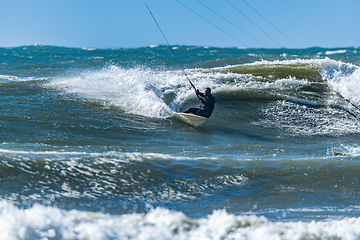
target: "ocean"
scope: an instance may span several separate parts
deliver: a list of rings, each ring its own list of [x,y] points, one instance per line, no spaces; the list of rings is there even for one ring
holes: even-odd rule
[[[34,45],[0,49],[0,239],[343,239],[360,239],[360,120],[360,50],[356,48],[257,49],[221,48],[198,46],[171,46],[185,70],[175,61],[166,45],[161,45],[129,49],[93,49]],[[188,81],[187,76],[202,93],[209,86],[216,100],[214,113],[202,126],[194,127],[175,119],[172,115],[200,104]],[[345,153],[335,156],[334,152]]]

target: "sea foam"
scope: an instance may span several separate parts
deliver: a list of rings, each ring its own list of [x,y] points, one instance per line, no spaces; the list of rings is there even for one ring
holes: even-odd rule
[[[68,211],[56,208],[39,205],[24,209],[18,207],[3,199],[0,203],[0,239],[51,239],[55,238],[66,239],[293,239],[358,239],[360,235],[360,218],[346,218],[339,220],[313,221],[309,222],[295,221],[291,222],[271,221],[263,216],[230,214],[225,210],[216,210],[211,214],[199,219],[193,219],[180,212],[158,207],[154,209],[150,207],[148,213],[133,213],[121,215],[114,215],[97,212],[89,212],[74,210]]]
[[[157,85],[161,80],[161,76],[159,76],[149,70],[139,69],[133,69],[127,70],[114,66],[98,70],[94,70],[60,78],[56,78],[47,85],[49,87],[55,87],[60,89],[68,94],[74,95],[87,100],[94,101],[109,106],[116,106],[129,113],[141,115],[149,117],[165,117],[171,115],[173,111],[162,99],[162,93]]]

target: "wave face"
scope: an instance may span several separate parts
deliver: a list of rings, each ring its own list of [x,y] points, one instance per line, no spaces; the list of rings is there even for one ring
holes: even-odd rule
[[[13,48],[0,48],[0,185],[0,238],[7,239],[257,239],[359,239],[359,205],[358,192],[360,148],[358,143],[360,108],[360,62],[357,48],[324,49],[320,48],[298,49],[248,49],[187,46],[173,46],[174,50],[185,69],[181,70],[169,53],[166,46],[156,46],[133,49],[83,49],[36,45]],[[189,84],[189,78],[200,91],[209,86],[216,99],[214,114],[203,124],[195,129],[171,117],[174,113],[198,106],[199,102]],[[340,156],[334,156],[334,152],[342,152]]]

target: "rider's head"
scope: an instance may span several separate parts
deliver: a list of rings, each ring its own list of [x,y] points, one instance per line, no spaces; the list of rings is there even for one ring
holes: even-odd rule
[[[205,90],[205,95],[210,95],[211,94],[211,90],[208,86]]]

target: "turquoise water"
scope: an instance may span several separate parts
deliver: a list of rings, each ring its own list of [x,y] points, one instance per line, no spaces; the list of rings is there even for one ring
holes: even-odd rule
[[[356,239],[360,236],[359,165],[360,147],[358,143],[360,88],[359,52],[357,48],[326,49],[320,48],[298,49],[250,49],[177,46],[172,47],[191,80],[200,91],[210,86],[217,101],[214,112],[208,121],[196,128],[176,120],[170,115],[200,105],[185,76],[165,46],[156,46],[134,49],[82,49],[36,45],[14,48],[0,48],[0,130],[2,138],[0,144],[0,238],[7,239],[49,238],[54,239],[242,239],[337,239]],[[334,150],[351,154],[338,157],[333,155]]]

